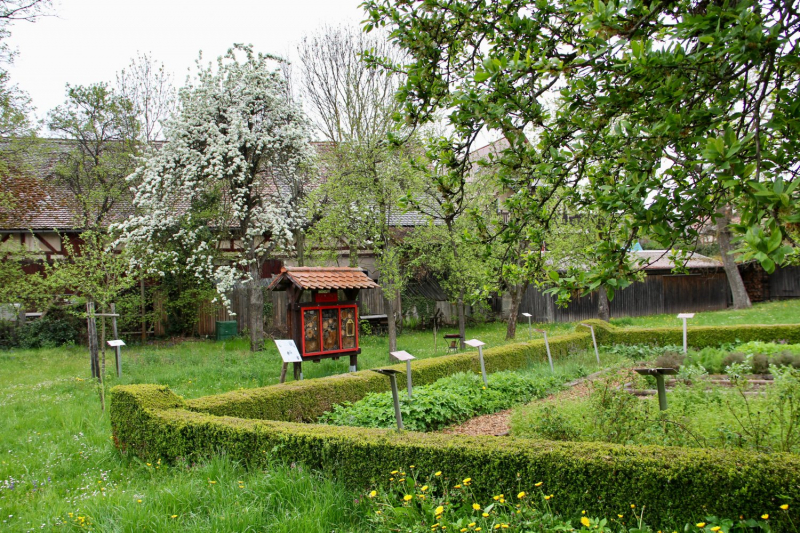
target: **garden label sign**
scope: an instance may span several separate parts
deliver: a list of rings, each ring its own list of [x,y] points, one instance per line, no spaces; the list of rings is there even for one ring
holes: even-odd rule
[[[302,358],[293,339],[283,340],[278,340],[274,340],[283,361],[280,382],[283,383],[285,382],[286,371],[289,363],[300,364],[302,363]],[[302,370],[299,374],[301,381],[302,379]]]
[[[415,359],[415,357],[409,353],[405,351],[397,351],[393,352],[390,352],[390,355],[396,359],[401,362],[406,362],[407,384],[407,390],[409,399],[413,398],[412,397],[412,383],[411,364],[411,360]]]
[[[693,313],[682,313],[677,315],[677,319],[678,318],[682,319],[683,323],[683,347],[684,355],[688,354],[687,353],[687,320],[692,318],[696,315]]]
[[[482,351],[482,347],[485,343],[477,339],[466,340],[464,344],[469,346],[478,348],[479,352],[479,357],[482,375],[483,380],[485,386],[488,386],[488,383],[485,368],[484,360]]]

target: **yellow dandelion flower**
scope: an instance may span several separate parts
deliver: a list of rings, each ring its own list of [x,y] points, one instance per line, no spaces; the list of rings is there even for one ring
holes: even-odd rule
[[[633,509],[635,509],[636,505],[635,507],[635,504],[630,504],[630,507]]]
[[[552,496],[550,495],[545,495],[544,499],[547,500],[551,499]]]
[[[444,509],[443,506],[439,505],[435,510],[435,514],[437,515],[441,515],[442,514]]]
[[[389,479],[390,481],[394,481],[394,477],[390,477]]]
[[[410,469],[414,469],[415,467],[415,465],[410,465]]]
[[[474,503],[473,502],[472,507],[475,510],[480,510],[481,508],[480,504]]]
[[[433,475],[437,476],[441,476],[442,472],[440,471],[438,471]]]
[[[580,520],[580,522],[583,526],[588,528],[590,525],[590,521],[586,516],[582,516]]]
[[[463,533],[467,531],[469,530],[465,527],[466,528],[462,528],[461,527],[460,532]]]
[[[460,484],[458,484],[454,486],[454,488],[459,489],[463,486]]]
[[[533,486],[537,487],[541,487],[539,486],[543,485],[543,482],[538,482]]]
[[[411,500],[412,499],[412,495],[406,494],[403,499],[407,502]]]
[[[425,500],[425,495],[421,494],[417,496],[420,498],[418,499]]]
[[[780,506],[780,509],[783,510],[788,510],[789,506],[788,504],[784,504]]]
[[[471,482],[471,478],[467,477],[469,478],[465,478],[463,481],[464,484],[467,484]]]
[[[423,492],[427,491],[429,487],[427,486],[429,485],[425,485],[421,487],[421,491]]]
[[[142,499],[138,499],[137,502],[138,503],[142,503]]]
[[[701,528],[705,527],[706,523],[704,522],[700,522],[695,525],[699,528]]]
[[[482,516],[485,518],[489,517],[489,514],[485,512],[484,513],[483,511]]]
[[[178,517],[178,515],[171,515],[171,519],[172,517],[173,519]]]
[[[618,518],[622,519],[624,516],[623,514],[618,514]]]
[[[766,514],[761,515],[761,518],[765,520],[769,519],[769,514],[765,513]]]
[[[393,475],[394,475],[398,473],[398,471],[396,470],[394,470],[389,473]]]
[[[525,497],[526,495],[527,494],[523,491],[517,495],[518,499],[521,499]]]
[[[472,522],[468,524],[469,527],[473,527],[477,524],[474,522]]]
[[[712,532],[716,532],[720,530],[722,528],[719,526],[714,526],[716,527],[712,527],[711,530]]]
[[[496,501],[500,499],[500,496],[498,495],[494,496],[493,495],[493,499]]]
[[[377,491],[373,490],[369,493],[369,497],[372,498],[376,497],[377,493]]]

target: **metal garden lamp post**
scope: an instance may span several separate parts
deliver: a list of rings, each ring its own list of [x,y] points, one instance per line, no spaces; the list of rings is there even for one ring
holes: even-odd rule
[[[482,347],[485,343],[477,339],[472,339],[464,342],[469,346],[478,348],[479,352],[479,357],[482,376],[485,386],[488,386],[487,376],[486,373],[484,360],[482,351]]]
[[[405,351],[398,351],[394,352],[390,352],[390,355],[399,361],[406,363],[407,383],[407,391],[409,399],[412,399],[412,384],[411,361],[416,358],[409,353]]]
[[[677,315],[677,319],[678,318],[682,319],[683,323],[683,347],[684,355],[688,354],[687,353],[687,319],[690,319],[694,317],[694,313],[682,313]]]
[[[390,383],[393,396],[393,400],[397,425],[398,431],[403,430],[403,425],[399,402],[399,398],[396,377],[400,372],[392,369],[373,369],[373,371],[387,376],[390,378]]]
[[[552,372],[554,372],[554,367],[553,363],[548,339],[546,330],[542,329],[533,330],[543,334],[546,347],[547,354],[550,367]]]

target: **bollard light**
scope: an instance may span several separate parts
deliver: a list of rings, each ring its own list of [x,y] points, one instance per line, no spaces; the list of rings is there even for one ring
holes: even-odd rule
[[[485,386],[488,386],[487,376],[486,373],[483,355],[482,351],[482,347],[485,343],[477,339],[472,339],[464,342],[469,346],[478,348],[479,352],[479,357],[481,369],[482,376]]]
[[[687,319],[690,319],[694,317],[694,313],[682,313],[677,315],[677,319],[678,318],[682,319],[683,323],[683,347],[684,355],[688,354],[687,353]]]
[[[409,353],[405,351],[398,351],[394,352],[390,352],[390,355],[399,361],[406,363],[407,383],[407,391],[409,399],[412,399],[412,383],[411,364],[411,360],[415,359],[415,357]]]

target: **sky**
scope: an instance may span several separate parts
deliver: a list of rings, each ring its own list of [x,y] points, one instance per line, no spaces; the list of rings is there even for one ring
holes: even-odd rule
[[[234,43],[253,44],[256,51],[292,57],[301,38],[325,25],[349,24],[358,25],[364,17],[359,6],[362,0],[230,0],[224,2],[204,0],[58,0],[51,11],[55,14],[32,23],[18,22],[11,28],[10,46],[18,51],[18,56],[9,69],[11,80],[31,96],[38,118],[45,118],[47,111],[64,102],[66,84],[83,85],[105,81],[113,84],[117,72],[126,67],[139,52],[147,53],[160,62],[173,74],[176,88],[183,85],[201,50],[206,63],[221,55]]]

